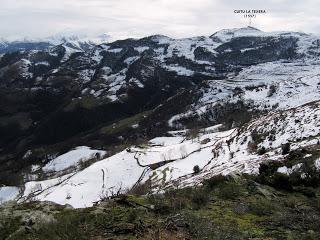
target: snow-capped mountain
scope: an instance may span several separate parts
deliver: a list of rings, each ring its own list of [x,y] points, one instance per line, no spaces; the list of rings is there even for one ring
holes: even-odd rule
[[[3,54],[0,58],[0,80],[2,104],[0,104],[0,131],[4,137],[0,140],[2,161],[7,163],[0,168],[0,183],[10,186],[19,184],[23,186],[19,195],[16,188],[5,190],[17,194],[20,201],[37,200],[47,200],[79,207],[90,206],[102,197],[130,189],[140,184],[150,184],[152,191],[161,191],[169,187],[180,187],[200,183],[202,179],[219,174],[247,173],[256,174],[261,162],[273,160],[280,161],[285,157],[281,152],[282,145],[290,143],[292,149],[307,148],[316,148],[319,140],[320,58],[320,38],[308,34],[292,32],[264,32],[252,27],[222,30],[212,35],[182,39],[174,39],[159,35],[138,39],[129,39],[106,43],[80,42],[75,38],[47,48]],[[61,166],[57,170],[49,167],[57,165]],[[196,165],[200,171],[193,172]]]
[[[46,38],[44,39],[54,45],[58,45],[65,42],[78,42],[95,44],[99,44],[106,43],[110,42],[112,38],[106,33],[99,34],[93,35],[88,35],[81,33],[75,33],[71,31],[64,31]]]
[[[80,48],[86,50],[91,47],[98,44],[107,43],[111,41],[111,37],[107,34],[101,34],[90,36],[83,34],[77,34],[70,32],[64,32],[57,34],[44,38],[29,38],[15,39],[7,40],[3,38],[0,39],[0,54],[16,52],[17,51],[43,50],[46,50],[57,45],[65,44],[75,46],[76,48]]]

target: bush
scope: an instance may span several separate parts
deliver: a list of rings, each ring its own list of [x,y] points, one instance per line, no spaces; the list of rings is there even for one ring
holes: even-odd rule
[[[223,183],[227,181],[229,177],[221,175],[216,175],[218,176],[215,176],[209,179],[205,179],[203,182],[203,185],[210,190],[214,189],[214,188]]]
[[[272,185],[276,188],[282,189],[285,190],[292,191],[293,189],[290,180],[289,176],[286,175],[281,173],[275,173],[272,179],[271,185]]]
[[[140,183],[131,188],[127,193],[127,194],[139,196],[148,194],[150,192],[151,188],[151,181],[149,180],[145,181],[147,182],[141,183]]]
[[[196,164],[193,168],[193,170],[194,174],[198,174],[200,171],[200,167],[197,165]]]
[[[165,200],[164,196],[158,195],[151,195],[148,197],[148,201],[152,206],[153,204],[154,211],[155,213],[162,214],[167,214],[171,213],[173,209],[170,206]]]
[[[209,193],[206,191],[202,189],[195,189],[192,194],[191,199],[191,200],[193,204],[196,209],[199,209],[204,206],[208,203],[210,199],[209,197]]]
[[[136,221],[137,218],[138,220],[138,213],[135,209],[131,209],[129,213],[128,212],[127,221],[130,223],[132,223]]]
[[[282,148],[282,155],[285,155],[289,153],[290,151],[290,143],[285,143],[287,144],[282,145],[281,150]]]
[[[250,203],[249,210],[256,215],[261,216],[269,215],[273,213],[274,207],[271,201],[265,198],[260,198],[255,201],[256,202]]]
[[[190,195],[192,195],[192,189],[190,188],[184,188],[186,189],[174,190],[170,190],[166,192],[165,193],[165,198],[169,203],[171,210],[175,212],[175,211],[183,209],[187,207],[188,205],[188,200],[190,200]]]
[[[293,150],[289,152],[288,155],[287,159],[291,161],[295,161],[295,160],[299,161],[303,158],[305,154],[304,151],[300,150]]]
[[[74,211],[69,210],[61,213],[58,218],[56,222],[49,224],[43,224],[36,232],[36,236],[41,236],[40,240],[41,239],[68,239],[72,240],[81,239],[88,239],[88,235],[85,230],[78,227],[82,223],[87,221],[88,216]],[[34,237],[30,239],[35,239]]]
[[[315,190],[309,187],[297,187],[296,186],[295,191],[299,192],[308,197],[310,197],[315,198],[316,196],[316,192],[314,191]]]
[[[195,127],[191,129],[189,129],[186,133],[186,138],[189,139],[193,139],[198,137],[200,132],[200,128],[196,127]]]
[[[184,218],[188,227],[188,231],[191,233],[191,237],[185,239],[196,239],[200,240],[217,239],[226,239],[230,240],[243,239],[248,239],[240,231],[237,222],[233,222],[227,225],[225,222],[215,222],[208,218],[205,218],[192,213],[188,213],[183,215],[183,219]]]
[[[266,150],[264,146],[260,148],[259,148],[257,152],[258,155],[262,155],[266,153]]]
[[[314,163],[309,162],[305,162],[299,171],[296,172],[290,176],[292,184],[298,186],[314,187],[313,188],[319,187],[320,183],[320,173],[315,167]]]
[[[8,218],[0,217],[0,238],[3,239],[9,239],[11,234],[19,229],[20,225],[21,225],[21,221],[20,217]]]
[[[262,175],[271,175],[276,172],[278,168],[282,166],[281,162],[275,161],[270,161],[272,162],[261,163],[259,167],[259,174]]]
[[[271,85],[269,88],[269,90],[267,94],[267,97],[269,97],[273,96],[276,91],[276,86],[275,85]]]
[[[257,130],[253,130],[251,133],[251,137],[254,143],[258,144],[257,145],[263,141],[263,137],[262,134],[258,133],[258,132]]]
[[[262,143],[265,138],[265,136],[257,131],[258,130],[253,130],[251,133],[252,142],[251,140],[248,144],[249,151],[252,152],[252,153],[257,151],[257,146],[261,143]]]
[[[229,182],[226,184],[221,186],[219,190],[219,197],[223,199],[234,199],[240,196],[241,196],[242,192],[241,191],[241,186],[233,182]]]

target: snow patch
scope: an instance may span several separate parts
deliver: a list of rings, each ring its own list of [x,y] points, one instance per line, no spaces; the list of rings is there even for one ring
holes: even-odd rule
[[[102,156],[107,152],[99,150],[94,150],[89,147],[85,146],[81,146],[64,154],[59,156],[56,158],[52,160],[43,167],[43,171],[45,172],[60,171],[64,170],[72,166],[77,166],[80,162],[84,162],[96,157],[97,156]]]
[[[2,186],[4,187],[0,187],[0,204],[13,200],[15,200],[19,194],[19,189],[18,187]]]

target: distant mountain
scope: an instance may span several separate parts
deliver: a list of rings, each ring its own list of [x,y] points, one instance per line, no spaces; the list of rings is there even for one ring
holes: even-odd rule
[[[78,34],[71,32],[63,32],[58,34],[45,38],[45,40],[55,45],[58,45],[65,42],[80,42],[85,43],[85,42],[93,44],[99,44],[111,42],[112,37],[105,33],[92,36],[90,36],[83,34]]]
[[[71,33],[66,32],[58,34],[42,39],[38,38],[34,39],[27,38],[12,40],[0,39],[0,54],[6,53],[10,53],[18,51],[44,50],[57,45],[64,44],[68,44],[75,45],[79,47],[81,46],[86,48],[98,44],[107,43],[111,40],[110,36],[106,34],[102,34],[95,36],[90,37],[85,35],[78,35]]]
[[[8,41],[4,41],[0,42],[0,54],[16,52],[17,51],[22,51],[39,50],[43,50],[47,49],[53,45],[48,42],[41,41],[39,42],[20,41],[8,42],[10,41]]]
[[[293,149],[308,148],[314,155],[320,135],[319,131],[320,69],[320,39],[316,36],[295,32],[264,32],[252,27],[221,30],[212,35],[181,39],[173,39],[159,34],[139,39],[126,39],[106,43],[104,39],[99,43],[72,36],[66,37],[60,42],[60,35],[47,42],[43,48],[20,51],[9,51],[0,57],[0,176],[0,183],[7,185],[24,185],[23,200],[36,199],[67,203],[77,207],[91,206],[102,194],[106,195],[150,181],[154,192],[174,186],[186,186],[199,183],[204,179],[218,174],[257,173],[260,163],[270,160],[285,161],[286,153],[282,154],[283,146],[291,145]],[[47,172],[47,167],[57,163],[65,167],[56,171]],[[74,159],[67,161],[63,154],[74,155]],[[88,193],[82,197],[78,193]]]

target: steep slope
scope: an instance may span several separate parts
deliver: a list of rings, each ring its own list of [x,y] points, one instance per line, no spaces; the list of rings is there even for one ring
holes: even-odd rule
[[[286,177],[270,171],[260,176],[215,177],[205,181],[203,186],[174,189],[165,193],[150,196],[130,195],[119,195],[110,199],[106,199],[90,208],[82,209],[73,209],[68,205],[63,206],[48,202],[40,202],[26,203],[17,205],[11,202],[0,206],[0,233],[2,238],[29,239],[42,239],[51,240],[71,238],[82,239],[115,239],[119,240],[132,239],[198,239],[319,239],[320,235],[319,188],[319,181],[316,186],[308,187],[301,181],[297,183],[294,176]],[[266,178],[278,180],[272,186],[262,180]],[[281,185],[286,178],[286,185]],[[318,181],[320,175],[316,175]],[[293,185],[293,189],[288,189]]]
[[[319,152],[320,128],[320,101],[299,107],[277,112],[257,118],[240,128],[219,132],[219,126],[201,130],[197,138],[187,139],[184,132],[179,132],[179,137],[176,132],[170,133],[177,136],[155,138],[150,141],[148,145],[132,147],[94,164],[80,172],[45,181],[27,182],[21,202],[30,199],[44,201],[51,201],[61,204],[69,204],[75,207],[87,207],[104,198],[120,192],[125,192],[139,184],[150,184],[151,191],[162,191],[169,187],[181,187],[200,184],[203,180],[220,174],[225,175],[239,173],[257,174],[260,163],[270,161],[283,161],[286,157],[281,150],[282,145],[290,143],[292,149],[307,148],[315,145]],[[194,166],[199,166],[199,172],[194,173]],[[263,152],[258,150],[264,148]]]

